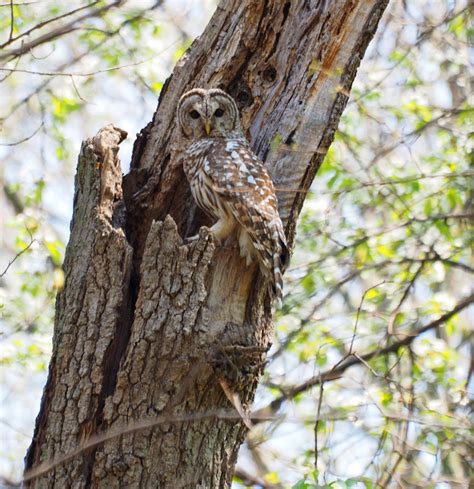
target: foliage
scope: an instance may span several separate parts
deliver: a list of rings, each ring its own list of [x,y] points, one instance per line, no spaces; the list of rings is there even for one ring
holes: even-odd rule
[[[379,488],[399,483],[410,488],[429,482],[434,487],[464,487],[469,479],[469,416],[471,412],[468,389],[472,374],[472,316],[465,310],[423,334],[422,327],[433,322],[466,297],[472,297],[472,201],[474,111],[469,102],[469,59],[464,43],[468,41],[469,12],[460,4],[435,16],[429,5],[406,8],[393,6],[361,70],[335,140],[319,172],[300,219],[297,250],[289,276],[285,306],[279,319],[277,337],[261,397],[281,396],[283,409],[310,426],[317,423],[319,481],[340,479],[336,476],[367,477]],[[319,387],[318,374],[330,373],[334,366],[354,358],[356,364],[339,379],[324,382],[324,391]],[[309,454],[303,464],[314,465],[314,442],[309,431],[304,445]],[[408,346],[380,356],[377,351],[412,337]],[[263,447],[270,447],[283,429],[276,427]],[[315,389],[298,389],[311,377]],[[304,482],[300,482],[300,487],[323,487]],[[361,355],[373,352],[373,357],[366,362]],[[409,18],[416,16],[416,26]]]
[[[336,137],[307,198],[299,222],[297,247],[286,280],[286,293],[268,366],[253,410],[272,414],[273,420],[256,424],[241,451],[234,486],[313,488],[432,487],[467,487],[471,449],[468,418],[472,411],[472,318],[467,307],[472,301],[472,193],[474,116],[469,99],[469,41],[472,37],[472,16],[465,2],[431,2],[394,2],[362,65]],[[182,2],[149,2],[139,7],[104,2],[51,2],[0,7],[0,42],[7,51],[40,38],[35,33],[13,40],[43,20],[85,8],[45,26],[47,30],[73,22],[74,29],[3,60],[1,85],[10,94],[2,109],[2,140],[0,155],[7,164],[0,166],[0,214],[2,221],[0,276],[0,366],[4,414],[0,418],[8,443],[1,453],[0,470],[8,477],[20,476],[22,451],[28,444],[48,360],[55,295],[65,282],[61,267],[72,200],[72,179],[79,142],[110,121],[136,132],[151,118],[158,94],[170,70],[210,15],[213,2],[185,11]],[[32,397],[33,407],[13,417],[18,406]],[[131,148],[126,146],[122,158],[127,161]],[[458,314],[450,314],[458,303],[463,305]],[[29,374],[29,386],[18,381]],[[17,438],[16,431],[27,431],[27,436]]]

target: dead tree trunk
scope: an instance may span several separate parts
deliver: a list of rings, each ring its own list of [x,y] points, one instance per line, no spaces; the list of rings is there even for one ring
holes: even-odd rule
[[[307,191],[330,144],[358,66],[389,0],[223,0],[200,38],[195,41],[164,87],[153,119],[136,139],[130,173],[122,181],[117,147],[126,134],[110,125],[83,145],[78,164],[71,236],[65,259],[66,286],[57,299],[53,357],[34,436],[26,461],[26,469],[40,469],[28,483],[31,487],[116,488],[217,488],[228,487],[246,428],[222,389],[222,381],[239,396],[244,408],[249,411],[272,337],[271,308],[256,268],[246,268],[236,249],[217,247],[204,228],[198,241],[185,245],[181,239],[194,233],[207,221],[195,205],[173,149],[176,105],[182,92],[193,87],[221,87],[234,96],[240,106],[243,123],[255,152],[265,161],[279,191],[280,211],[291,247],[297,218]],[[90,443],[97,433],[118,433],[132,423],[150,420],[155,424]]]

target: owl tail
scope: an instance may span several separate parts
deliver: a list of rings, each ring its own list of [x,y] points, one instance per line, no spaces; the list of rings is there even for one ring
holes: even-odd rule
[[[278,236],[278,244],[275,248],[273,256],[273,282],[272,286],[277,308],[279,309],[282,307],[283,287],[283,274],[288,264],[289,255],[287,246],[286,241],[283,237]]]
[[[281,264],[281,260],[279,254],[275,254],[273,257],[273,291],[275,298],[276,306],[279,310],[282,306],[283,288],[283,272]]]

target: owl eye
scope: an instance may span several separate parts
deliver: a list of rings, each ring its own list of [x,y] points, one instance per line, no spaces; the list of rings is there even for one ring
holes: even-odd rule
[[[201,116],[200,115],[196,110],[192,110],[190,113],[191,118],[196,119],[197,119]]]
[[[223,116],[224,112],[225,111],[220,108],[219,108],[215,111],[214,115],[219,118]]]

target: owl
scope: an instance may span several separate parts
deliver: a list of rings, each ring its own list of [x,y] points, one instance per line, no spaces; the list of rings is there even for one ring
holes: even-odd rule
[[[234,235],[238,240],[241,256],[246,258],[247,267],[256,260],[262,273],[268,281],[274,296],[281,305],[282,287],[282,276],[288,260],[288,251],[282,223],[279,214],[273,183],[263,164],[253,152],[243,133],[236,104],[232,97],[220,89],[211,89],[207,90],[198,88],[185,93],[180,99],[177,111],[178,122],[186,142],[186,148],[183,155],[183,166],[194,198],[201,209],[216,222],[210,229],[217,241],[221,242],[229,236]]]

